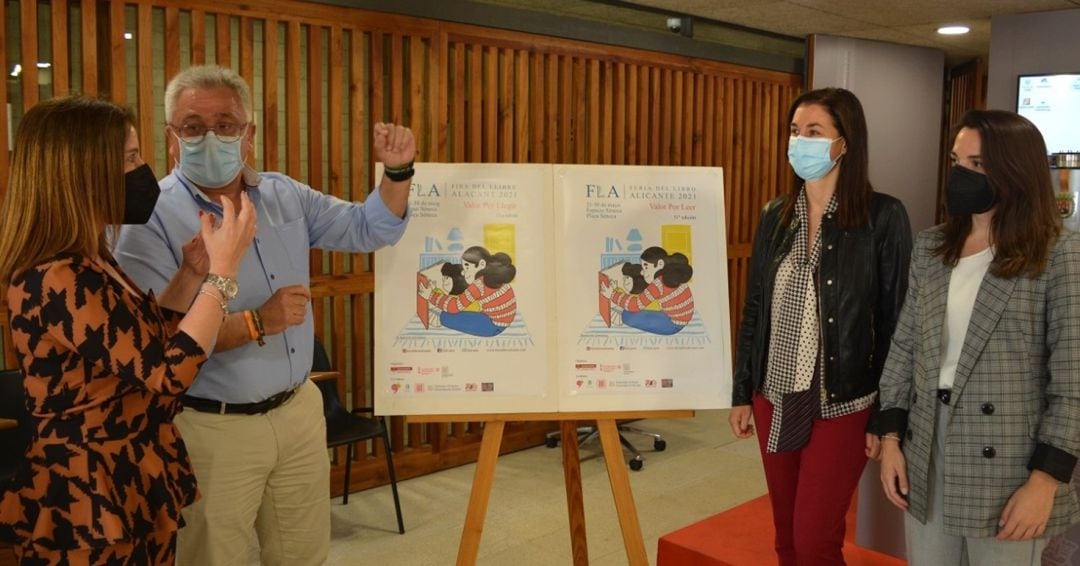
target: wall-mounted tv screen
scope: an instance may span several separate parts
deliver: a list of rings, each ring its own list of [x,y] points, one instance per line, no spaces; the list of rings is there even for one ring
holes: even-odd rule
[[[1021,75],[1018,80],[1017,112],[1034,123],[1043,135],[1049,153],[1080,151],[1080,73],[1063,73],[1061,74]]]

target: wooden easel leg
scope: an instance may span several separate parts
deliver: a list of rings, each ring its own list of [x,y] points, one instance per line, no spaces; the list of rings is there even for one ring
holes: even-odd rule
[[[505,426],[505,421],[486,421],[484,429],[478,460],[457,559],[457,566],[471,566],[475,565],[486,512],[490,496],[494,473]]]
[[[581,478],[580,461],[576,421],[561,421],[560,433],[561,437],[564,473],[569,517],[569,524],[574,566],[588,566],[588,555]]]
[[[629,566],[648,566],[648,561],[640,526],[632,494],[625,462],[623,458],[615,419],[598,419],[597,423],[605,461],[607,468],[628,560]]]

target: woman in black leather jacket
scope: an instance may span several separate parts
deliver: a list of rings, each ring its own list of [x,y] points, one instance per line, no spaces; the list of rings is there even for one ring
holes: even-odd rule
[[[776,549],[781,565],[841,564],[845,514],[867,458],[876,457],[880,445],[870,420],[876,409],[877,384],[906,290],[912,234],[905,209],[896,198],[874,192],[868,178],[867,130],[861,104],[849,90],[831,88],[806,92],[796,99],[789,110],[790,136],[787,157],[798,179],[791,192],[770,202],[763,211],[755,238],[747,297],[738,336],[730,426],[737,437],[747,438],[757,430],[776,527]]]

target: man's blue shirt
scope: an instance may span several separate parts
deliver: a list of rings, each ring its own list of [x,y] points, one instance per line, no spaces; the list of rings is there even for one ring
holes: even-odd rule
[[[369,252],[400,240],[408,220],[396,217],[385,205],[376,188],[363,203],[352,203],[324,194],[279,173],[257,173],[245,167],[244,184],[257,212],[257,231],[253,243],[244,256],[238,270],[239,293],[229,304],[231,313],[261,307],[279,288],[292,285],[310,286],[309,253],[310,248],[350,252]],[[188,394],[198,397],[233,403],[258,402],[302,383],[311,368],[314,330],[310,303],[303,323],[267,337],[262,348],[254,341],[224,352],[214,352],[203,367]],[[127,274],[143,289],[160,294],[182,263],[182,246],[194,237],[200,226],[199,210],[221,215],[222,209],[176,170],[160,181],[162,191],[148,224],[122,227],[117,243],[115,256]]]

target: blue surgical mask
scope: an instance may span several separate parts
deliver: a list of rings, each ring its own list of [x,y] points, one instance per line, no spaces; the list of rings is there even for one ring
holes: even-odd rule
[[[207,131],[200,142],[190,143],[179,137],[180,153],[180,168],[185,177],[200,187],[215,189],[223,187],[233,181],[240,172],[244,164],[241,154],[241,142],[243,136],[232,142],[222,141],[214,131]]]
[[[789,140],[788,155],[789,162],[797,176],[806,181],[815,181],[821,179],[831,171],[838,161],[840,156],[834,161],[830,155],[832,144],[841,138],[830,139],[822,138],[810,138],[802,136],[791,136]]]

